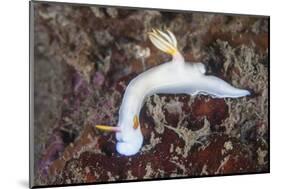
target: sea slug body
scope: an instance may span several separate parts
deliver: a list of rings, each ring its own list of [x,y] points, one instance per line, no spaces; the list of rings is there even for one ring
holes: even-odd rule
[[[99,129],[111,131],[116,131],[116,140],[117,138],[116,150],[121,154],[128,156],[138,153],[142,146],[143,142],[143,137],[139,122],[139,115],[143,104],[146,97],[155,94],[183,94],[194,95],[201,94],[210,95],[215,98],[236,98],[246,96],[250,94],[250,92],[246,90],[235,88],[220,78],[213,76],[205,75],[206,70],[202,63],[187,63],[177,49],[177,41],[173,33],[169,31],[165,33],[159,30],[154,30],[148,34],[152,43],[159,49],[169,54],[174,58],[171,61],[152,68],[140,74],[131,81],[127,87],[119,111],[119,118],[117,127],[113,127],[101,125],[95,125]]]

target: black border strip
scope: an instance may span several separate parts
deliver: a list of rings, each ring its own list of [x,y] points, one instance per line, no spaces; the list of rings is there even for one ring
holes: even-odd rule
[[[29,3],[29,186],[31,189],[34,185],[34,181],[35,175],[34,170],[35,172],[34,161],[34,118],[34,97],[33,99],[34,91],[34,79],[33,81],[34,73],[34,23],[34,2],[33,4],[31,0]]]
[[[204,178],[232,176],[263,174],[270,173],[270,16],[266,15],[241,14],[235,13],[212,12],[185,10],[164,9],[160,8],[138,7],[131,7],[111,5],[104,5],[94,4],[80,3],[58,2],[49,1],[31,0],[29,3],[29,188],[37,188],[60,187],[76,186],[95,185],[103,184],[122,183],[142,182],[153,181],[157,181],[179,179]],[[134,9],[151,10],[156,10],[168,12],[177,12],[188,13],[186,12],[209,14],[217,14],[233,16],[261,17],[268,17],[268,30],[269,34],[268,43],[268,162],[268,171],[260,172],[235,173],[231,174],[215,175],[186,176],[180,177],[176,177],[158,178],[138,180],[128,180],[108,181],[96,182],[82,183],[72,184],[50,185],[34,185],[34,159],[33,155],[34,145],[34,141],[31,137],[34,133],[34,126],[32,120],[33,120],[34,112],[33,106],[34,106],[33,100],[33,96],[30,95],[35,93],[33,93],[34,81],[33,79],[34,57],[34,3],[39,3],[60,4],[64,5],[85,6],[105,7],[122,8],[136,10]]]
[[[110,8],[108,7],[116,8],[120,8],[136,10],[136,9],[151,10],[155,10],[169,12],[174,12],[181,13],[179,12],[185,13],[189,12],[196,13],[213,14],[217,14],[233,16],[238,16],[257,17],[271,17],[268,15],[249,14],[235,13],[229,13],[205,11],[184,10],[169,9],[152,7],[135,7],[131,6],[113,5],[103,5],[99,4],[81,3],[75,3],[65,2],[47,1],[35,0],[31,0],[31,2],[36,3],[44,3],[61,4],[65,5],[82,6],[92,6],[104,8]]]
[[[187,176],[181,177],[176,177],[158,178],[149,179],[137,180],[128,180],[110,181],[95,182],[83,183],[68,184],[54,185],[43,185],[33,186],[30,188],[43,188],[56,187],[60,187],[79,186],[95,185],[106,184],[114,184],[129,183],[140,182],[159,181],[163,181],[173,180],[178,179],[176,180],[185,179],[204,178],[221,177],[233,176],[250,175],[254,175],[270,173],[271,172],[267,171],[263,172],[256,172],[238,173],[230,174],[216,175],[198,176],[193,176],[185,177]]]
[[[270,173],[270,149],[271,151],[270,146],[270,118],[271,118],[270,115],[270,79],[271,81],[270,72],[270,43],[270,17],[268,17],[268,135],[267,133],[268,139],[268,173]]]

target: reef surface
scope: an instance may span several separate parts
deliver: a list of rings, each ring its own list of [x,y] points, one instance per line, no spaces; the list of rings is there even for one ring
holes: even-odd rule
[[[97,7],[37,2],[34,5],[34,74],[34,129],[35,185],[54,185],[162,178],[269,172],[268,72],[269,66],[268,44],[269,36],[268,29],[269,21],[267,17],[188,12],[166,12],[155,10]],[[118,120],[118,111],[126,85],[139,73],[167,61],[171,58],[154,47],[146,35],[152,28],[169,29],[176,35],[179,48],[187,61],[204,63],[207,69],[207,73],[221,78],[237,87],[251,90],[252,96],[235,99],[216,99],[201,95],[194,97],[186,95],[153,95],[146,100],[140,116],[141,129],[144,136],[144,145],[137,155],[129,157],[119,155],[115,149],[116,142],[114,133],[104,133],[95,129],[94,124],[116,125]]]

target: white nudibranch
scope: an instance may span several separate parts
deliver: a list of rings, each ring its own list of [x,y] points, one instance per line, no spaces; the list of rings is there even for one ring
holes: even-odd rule
[[[96,125],[96,128],[103,130],[116,132],[117,145],[116,146],[118,153],[128,156],[134,155],[140,151],[143,143],[143,134],[142,136],[139,120],[139,115],[143,104],[146,97],[155,94],[182,94],[195,95],[199,94],[210,95],[215,98],[236,98],[245,96],[250,94],[250,92],[246,90],[235,88],[220,78],[213,76],[205,75],[206,70],[202,63],[192,63],[186,62],[180,53],[177,48],[177,41],[173,33],[169,31],[165,33],[159,30],[153,30],[148,34],[151,41],[157,48],[172,56],[172,60],[150,69],[140,74],[130,82],[126,89],[119,112],[119,118],[117,127],[114,127],[102,125]]]

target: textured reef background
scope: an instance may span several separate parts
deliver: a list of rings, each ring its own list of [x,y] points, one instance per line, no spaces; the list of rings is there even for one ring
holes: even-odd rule
[[[269,172],[268,75],[269,64],[268,60],[269,20],[265,17],[229,15],[187,12],[163,12],[156,10],[135,10],[42,3],[34,3],[34,14],[35,32],[34,93],[35,115],[34,124],[35,156],[35,185],[87,183],[124,180],[146,179],[248,173]],[[152,28],[169,29],[177,36],[180,50],[188,62],[202,62],[206,65],[207,73],[221,78],[237,87],[251,90],[252,96],[235,99],[213,99],[207,96],[167,95],[154,95],[147,99],[142,110],[140,118],[144,142],[141,152],[131,158],[118,155],[115,149],[115,133],[105,133],[94,129],[95,124],[117,125],[118,111],[125,88],[129,81],[139,73],[169,60],[169,56],[161,52],[152,45],[146,34]]]

